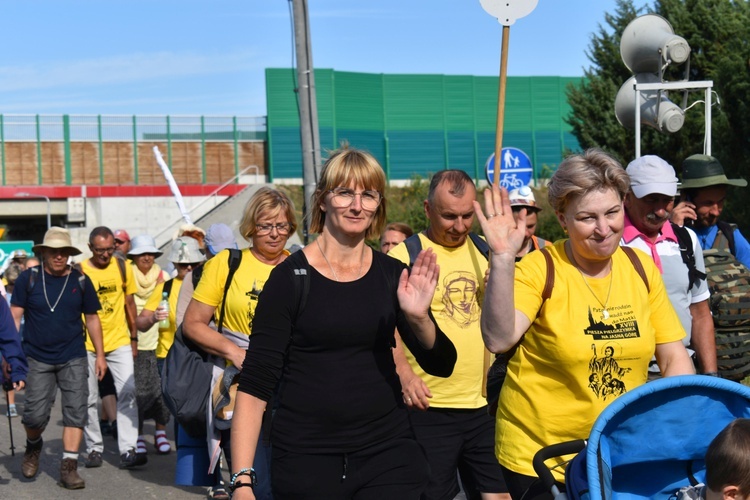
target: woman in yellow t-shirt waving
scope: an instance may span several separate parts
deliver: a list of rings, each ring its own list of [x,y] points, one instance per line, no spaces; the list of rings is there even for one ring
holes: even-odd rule
[[[516,223],[507,191],[494,188],[485,192],[485,213],[475,201],[477,216],[492,251],[489,276],[481,319],[483,339],[490,352],[503,353],[519,344],[509,363],[497,413],[496,453],[513,498],[551,498],[550,491],[542,491],[531,464],[534,454],[540,449],[551,444],[587,438],[594,421],[603,408],[618,395],[646,382],[648,364],[654,353],[662,373],[666,376],[694,373],[693,365],[680,339],[686,335],[669,300],[659,272],[650,256],[642,253],[630,257],[619,245],[624,226],[623,198],[631,186],[626,172],[616,160],[598,149],[567,157],[550,180],[548,196],[559,222],[569,237],[515,262],[515,257],[523,243],[526,224],[525,209]],[[550,296],[542,298],[549,270],[555,278]],[[557,480],[564,481],[563,472],[555,471]]]
[[[252,243],[251,247],[242,251],[239,266],[228,284],[230,250],[224,250],[204,264],[203,273],[184,316],[183,329],[185,335],[217,360],[214,370],[215,382],[219,382],[223,376],[224,368],[240,370],[244,359],[258,298],[272,269],[290,254],[285,248],[288,238],[296,229],[297,225],[294,207],[290,199],[280,191],[265,187],[257,191],[246,205],[239,229],[244,238]],[[218,458],[220,445],[223,450],[231,468],[230,431],[226,421],[231,419],[231,415],[225,415],[224,425],[209,422],[209,454],[213,471]],[[270,449],[259,442],[254,462],[261,466],[270,460]],[[261,491],[270,491],[269,474],[263,473],[265,481],[258,485],[259,498],[263,498]],[[215,317],[217,324],[223,315],[221,333],[209,326]]]

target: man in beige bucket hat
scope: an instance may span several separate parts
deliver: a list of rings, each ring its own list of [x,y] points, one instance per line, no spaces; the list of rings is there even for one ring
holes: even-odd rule
[[[22,465],[22,474],[27,478],[33,478],[37,474],[43,442],[42,434],[50,418],[50,412],[57,390],[61,389],[63,421],[63,455],[61,464],[59,485],[69,489],[85,488],[85,481],[77,474],[78,452],[87,418],[88,383],[88,361],[85,345],[83,318],[96,351],[96,376],[102,378],[107,368],[103,348],[101,326],[97,312],[101,307],[93,284],[85,275],[68,265],[69,258],[82,252],[72,245],[69,232],[65,228],[51,227],[45,234],[43,242],[33,247],[34,252],[41,254],[41,265],[27,269],[18,276],[11,302],[11,309],[17,328],[23,316],[25,320],[23,345],[29,364],[25,405],[22,422],[25,428],[27,439]]]

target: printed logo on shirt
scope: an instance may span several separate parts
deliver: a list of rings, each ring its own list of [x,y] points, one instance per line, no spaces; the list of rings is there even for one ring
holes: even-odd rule
[[[613,399],[627,391],[625,384],[622,379],[625,374],[631,371],[630,367],[621,366],[622,358],[618,359],[615,358],[616,350],[622,353],[622,348],[618,343],[610,342],[605,345],[600,353],[601,357],[597,355],[597,349],[595,343],[591,346],[593,353],[592,357],[589,363],[589,382],[588,386],[598,398],[604,401]]]
[[[107,315],[114,312],[114,307],[109,298],[121,290],[117,281],[115,280],[108,280],[99,283],[99,286],[96,292],[99,298],[101,305],[101,314]]]
[[[247,315],[249,328],[252,329],[253,322],[254,318],[254,313],[260,294],[262,291],[262,284],[260,288],[256,279],[253,283],[252,289],[248,292],[245,295],[249,298]]]
[[[620,339],[639,338],[640,336],[638,325],[630,305],[622,305],[620,306],[615,306],[605,309],[594,307],[589,307],[588,313],[589,327],[584,330],[584,334],[592,336],[593,340],[609,340]],[[599,321],[594,320],[594,314],[601,315],[602,319]]]
[[[478,321],[480,317],[480,309],[478,301],[478,297],[479,286],[475,274],[463,271],[456,271],[447,275],[443,280],[443,288],[442,303],[444,307],[442,315],[464,328]]]

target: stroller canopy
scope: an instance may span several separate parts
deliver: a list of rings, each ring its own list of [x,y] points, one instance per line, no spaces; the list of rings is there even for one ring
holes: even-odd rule
[[[615,400],[602,412],[592,428],[585,457],[589,499],[629,499],[668,498],[678,490],[696,480],[701,482],[705,480],[705,465],[703,460],[709,444],[720,431],[736,418],[750,418],[750,388],[735,382],[699,375],[687,375],[660,379],[646,384],[628,392]]]

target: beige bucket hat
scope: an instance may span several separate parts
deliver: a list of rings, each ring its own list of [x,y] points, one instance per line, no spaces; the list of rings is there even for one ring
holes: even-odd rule
[[[43,248],[62,249],[67,249],[70,256],[80,255],[82,252],[76,247],[72,245],[71,237],[69,231],[63,227],[51,226],[44,236],[43,242],[32,247],[32,249],[35,253],[39,253]]]

